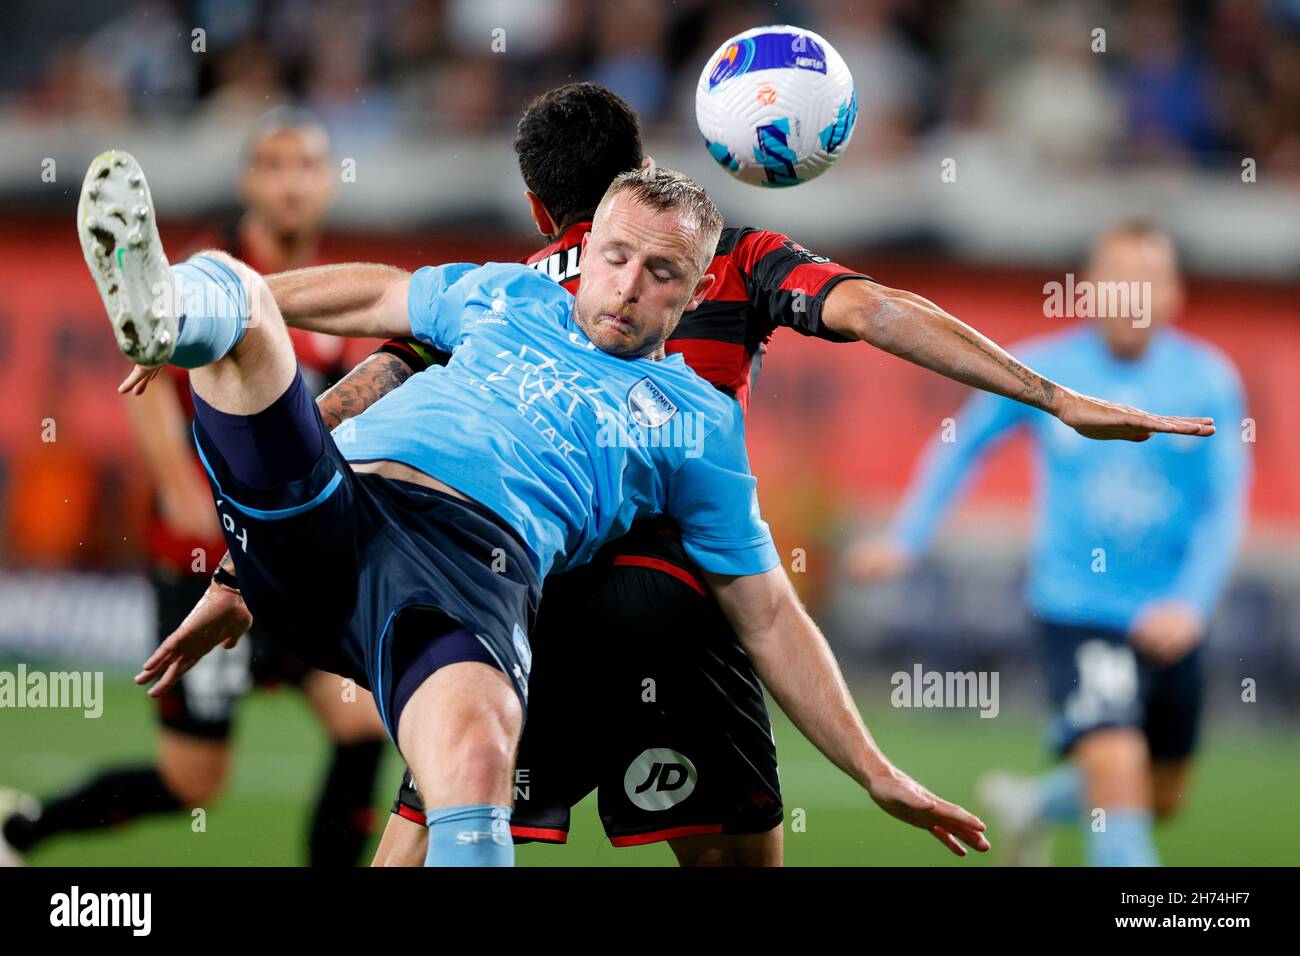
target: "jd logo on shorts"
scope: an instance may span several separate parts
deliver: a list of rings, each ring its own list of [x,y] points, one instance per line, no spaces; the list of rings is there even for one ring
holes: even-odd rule
[[[633,385],[628,394],[627,401],[630,416],[633,422],[641,427],[658,428],[667,423],[677,411],[677,405],[647,376]]]
[[[695,788],[698,776],[695,766],[687,757],[673,750],[665,748],[652,748],[644,751],[630,764],[624,778],[625,793],[630,801],[642,810],[653,811],[667,810],[688,798]]]

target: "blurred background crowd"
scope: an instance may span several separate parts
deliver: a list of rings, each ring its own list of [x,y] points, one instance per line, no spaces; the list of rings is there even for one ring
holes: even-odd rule
[[[130,2],[24,4],[10,23],[0,73],[0,100],[6,108],[54,122],[91,116],[102,122],[158,118],[249,119],[279,100],[305,101],[341,137],[397,138],[409,133],[469,134],[512,129],[521,96],[574,77],[601,82],[623,95],[659,137],[693,138],[690,105],[701,64],[721,39],[774,18],[772,4],[718,0],[528,0],[378,0],[364,4],[337,0],[137,0]],[[1277,173],[1300,178],[1300,4],[1293,0],[1137,0],[1125,3],[1019,0],[797,0],[780,4],[780,20],[808,25],[834,40],[857,81],[861,112],[873,121],[858,132],[857,159],[882,163],[915,150],[922,139],[956,130],[1013,140],[1065,163],[1236,164],[1241,155],[1253,156]],[[190,55],[195,26],[205,29],[206,57]]]

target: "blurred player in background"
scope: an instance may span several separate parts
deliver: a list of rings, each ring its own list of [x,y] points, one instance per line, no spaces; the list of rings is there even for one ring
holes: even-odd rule
[[[903,571],[922,553],[968,475],[996,442],[1023,427],[1032,435],[1038,477],[1037,524],[1027,584],[1028,605],[1037,620],[1049,694],[1056,713],[1048,735],[1063,764],[1040,777],[990,773],[979,787],[1016,864],[1047,863],[1051,825],[1086,825],[1086,857],[1091,865],[1158,865],[1152,822],[1176,812],[1186,792],[1201,710],[1201,639],[1231,572],[1241,539],[1248,500],[1249,460],[1237,428],[1245,415],[1242,388],[1233,364],[1211,345],[1170,327],[1185,301],[1176,253],[1169,236],[1149,223],[1134,220],[1107,231],[1095,242],[1087,276],[1103,291],[1107,282],[1148,284],[1144,317],[1105,317],[1026,344],[1015,351],[1042,373],[1130,403],[1184,408],[1214,418],[1224,430],[1204,444],[1179,438],[1141,445],[1087,442],[1031,408],[988,394],[974,395],[957,418],[955,442],[932,442],[892,525],[882,539],[860,541],[845,554],[849,573],[866,582]],[[1092,811],[1105,810],[1104,829]]]
[[[119,825],[134,818],[210,805],[222,793],[229,771],[231,726],[236,702],[251,686],[295,685],[302,692],[334,744],[331,765],[318,797],[311,824],[309,858],[312,865],[355,865],[371,830],[373,784],[384,743],[384,732],[368,691],[355,687],[355,700],[345,702],[338,678],[310,668],[280,649],[254,626],[249,639],[235,644],[227,654],[211,655],[158,700],[159,746],[156,763],[106,770],[77,791],[33,805],[30,801],[3,822],[3,840],[20,853],[58,834]],[[205,477],[195,454],[189,427],[193,414],[186,371],[171,366],[161,385],[126,401],[127,412],[155,489],[155,509],[149,526],[150,575],[157,597],[158,642],[173,632],[204,594],[225,545]],[[246,145],[246,166],[238,188],[245,212],[223,228],[200,239],[197,248],[219,247],[265,274],[316,264],[323,217],[334,194],[328,137],[322,126],[309,114],[281,108],[261,117]],[[309,388],[316,394],[345,372],[342,339],[291,329],[292,339]]]

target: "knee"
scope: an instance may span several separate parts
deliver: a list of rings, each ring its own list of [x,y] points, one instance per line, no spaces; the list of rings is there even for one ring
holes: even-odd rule
[[[196,258],[200,257],[215,260],[228,268],[246,283],[261,277],[251,267],[222,250],[216,249],[203,249],[189,258]]]
[[[164,764],[160,772],[163,779],[173,796],[185,807],[202,807],[215,802],[223,793],[226,774],[226,761],[222,760],[209,762],[202,766],[192,766],[181,772]]]
[[[513,769],[516,736],[509,733],[503,722],[484,723],[463,734],[454,746],[453,765],[456,769],[455,773],[468,786],[476,790],[489,787],[503,779],[509,780]]]
[[[1086,783],[1086,798],[1092,806],[1105,807],[1127,806],[1146,807],[1150,799],[1149,785],[1149,762],[1145,742],[1139,733],[1126,728],[1114,728],[1091,733],[1082,738],[1073,749],[1071,755],[1083,772]]]
[[[246,263],[221,250],[209,249],[196,253],[196,256],[214,260],[222,265],[237,277],[243,287],[250,328],[278,311],[267,306],[274,306],[274,298],[263,276]]]

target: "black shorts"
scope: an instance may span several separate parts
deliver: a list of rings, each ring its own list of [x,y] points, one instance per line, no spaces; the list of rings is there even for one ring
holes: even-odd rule
[[[1199,733],[1203,685],[1201,644],[1171,666],[1156,666],[1135,651],[1122,631],[1039,621],[1039,636],[1050,698],[1056,712],[1048,732],[1049,744],[1058,755],[1065,755],[1084,734],[1110,727],[1132,727],[1144,731],[1153,760],[1183,760],[1193,753]]]
[[[407,608],[432,609],[477,637],[527,704],[530,655],[528,637],[541,589],[524,543],[497,516],[477,504],[412,483],[352,471],[308,396],[290,417],[279,407],[277,433],[286,427],[319,429],[323,452],[301,468],[302,478],[265,489],[240,483],[202,423],[214,410],[199,409],[194,428],[199,454],[208,476],[244,598],[260,627],[310,666],[352,678],[372,693],[390,738],[397,740],[392,695],[402,675],[393,673],[394,633],[402,632],[404,641],[422,639],[419,628],[393,628],[394,619]],[[223,417],[223,428],[266,429],[269,414]],[[425,667],[431,658],[405,647],[397,651],[398,660]],[[291,388],[276,406],[298,393]],[[445,632],[437,629],[426,638],[435,640]]]
[[[686,556],[673,529],[659,522],[640,525],[582,569],[548,579],[533,641],[534,655],[530,708],[517,763],[512,831],[517,842],[532,840],[559,843],[567,841],[571,808],[595,788],[601,821],[614,846],[632,846],[692,835],[763,833],[781,824],[783,816],[775,747],[761,686],[729,623]],[[407,774],[392,812],[423,823],[423,806]]]
[[[157,698],[159,720],[164,727],[190,736],[213,740],[226,740],[229,736],[237,702],[251,687],[300,686],[310,668],[270,639],[263,628],[256,624],[234,649],[206,655],[174,685]],[[210,582],[210,576],[178,573],[155,566],[149,572],[156,596],[157,644],[161,642],[174,631],[203,596]]]

